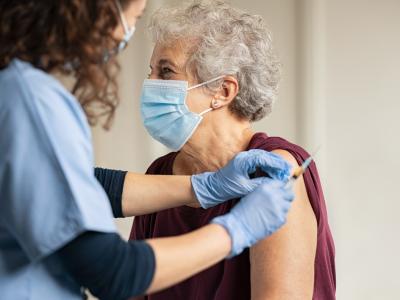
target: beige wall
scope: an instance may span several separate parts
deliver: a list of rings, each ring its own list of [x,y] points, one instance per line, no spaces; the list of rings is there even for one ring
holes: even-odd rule
[[[310,150],[322,142],[323,147],[317,157],[326,193],[331,225],[336,242],[337,254],[338,299],[400,299],[400,277],[397,271],[400,267],[400,222],[397,216],[400,208],[400,196],[395,182],[400,165],[399,115],[400,111],[400,0],[289,0],[247,1],[233,0],[233,4],[265,17],[273,32],[276,46],[284,65],[284,75],[280,96],[272,116],[254,125],[256,129],[285,137],[304,146]],[[121,84],[122,100],[113,129],[108,134],[98,129],[93,130],[97,164],[106,167],[126,169],[143,172],[152,160],[168,150],[151,140],[142,126],[139,114],[139,97],[141,84],[148,71],[148,62],[151,52],[151,45],[144,35],[144,20],[139,26],[130,46],[121,56],[122,67]],[[127,237],[131,220],[117,221],[122,234]],[[147,16],[162,3],[171,1],[150,1]]]
[[[355,0],[334,0],[327,3],[327,65],[326,70],[327,120],[327,151],[329,176],[327,181],[326,188],[330,203],[332,225],[335,233],[338,256],[338,286],[341,299],[400,299],[400,224],[399,220],[400,198],[397,186],[400,177],[398,173],[400,166],[400,56],[400,0],[369,1]]]

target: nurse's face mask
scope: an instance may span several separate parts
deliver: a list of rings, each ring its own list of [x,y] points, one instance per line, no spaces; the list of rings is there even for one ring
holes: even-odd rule
[[[203,115],[213,110],[212,107],[198,114],[190,111],[186,103],[188,91],[205,85],[220,79],[225,76],[220,76],[189,88],[187,81],[171,80],[164,80],[146,79],[143,84],[141,98],[141,113],[143,122],[146,129],[153,138],[174,151],[180,150],[193,134],[203,119]]]
[[[104,61],[107,62],[110,58],[110,57],[114,56],[118,54],[126,48],[130,39],[131,39],[136,29],[135,26],[131,27],[130,28],[123,12],[123,10],[121,4],[119,0],[116,0],[115,3],[117,7],[121,24],[122,24],[124,35],[122,39],[119,43],[114,49],[106,51],[104,55]]]

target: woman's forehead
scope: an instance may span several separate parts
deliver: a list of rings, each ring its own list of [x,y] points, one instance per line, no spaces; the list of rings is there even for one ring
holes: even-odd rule
[[[184,43],[177,42],[175,43],[161,44],[157,43],[153,49],[153,53],[151,59],[151,65],[156,66],[162,64],[169,63],[177,67],[183,67],[188,59],[188,55],[187,46],[184,45]]]

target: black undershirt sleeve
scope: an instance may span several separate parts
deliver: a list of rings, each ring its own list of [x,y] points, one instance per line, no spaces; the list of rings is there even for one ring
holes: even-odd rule
[[[95,168],[95,176],[107,194],[112,208],[113,214],[115,218],[123,218],[124,216],[122,210],[122,196],[125,178],[127,173],[126,171],[115,170],[100,168]]]
[[[88,289],[95,296],[102,300],[125,300],[135,296],[143,295],[149,287],[152,281],[155,270],[155,257],[152,249],[145,241],[135,241],[127,242],[121,239],[119,235],[112,233],[86,232],[81,235],[55,253],[61,262],[70,276],[74,278],[79,285]]]

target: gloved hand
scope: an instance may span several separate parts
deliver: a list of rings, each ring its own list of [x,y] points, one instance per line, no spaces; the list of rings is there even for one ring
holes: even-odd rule
[[[244,152],[238,154],[223,168],[216,172],[208,172],[192,176],[191,179],[193,189],[200,204],[203,208],[208,208],[219,204],[228,200],[243,197],[254,190],[268,178],[263,177],[251,179],[249,175],[255,172],[258,167],[272,178],[280,180],[287,180],[289,176],[291,167],[282,157],[273,153],[262,150],[255,149]]]
[[[280,228],[286,221],[286,217],[292,201],[295,198],[291,188],[285,187],[285,182],[268,179],[254,191],[243,198],[239,202],[228,214],[214,218],[211,223],[222,225],[227,230],[231,237],[232,243],[232,248],[229,257],[235,256],[239,254],[246,248],[255,244],[259,241],[270,235]]]

